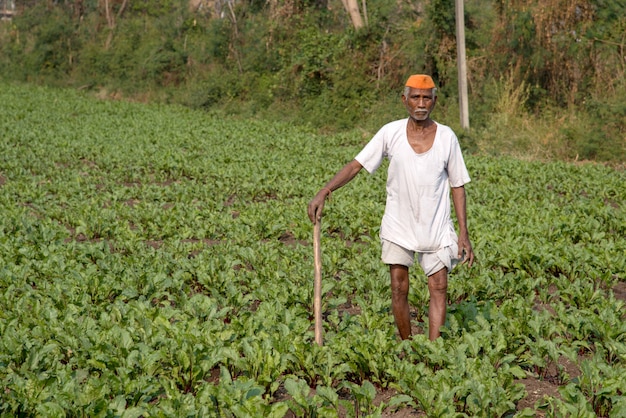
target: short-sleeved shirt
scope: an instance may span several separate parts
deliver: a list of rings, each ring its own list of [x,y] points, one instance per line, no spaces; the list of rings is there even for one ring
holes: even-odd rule
[[[417,154],[408,142],[407,133],[408,118],[389,123],[381,128],[377,133],[355,158],[369,173],[375,173],[385,157],[389,159],[388,175],[386,185],[387,199],[379,237],[395,243],[407,249],[418,252],[435,252],[442,248],[452,244],[456,237],[451,217],[450,187],[459,187],[471,181],[466,168],[457,137],[450,127],[438,123],[435,137],[432,147],[424,153]]]

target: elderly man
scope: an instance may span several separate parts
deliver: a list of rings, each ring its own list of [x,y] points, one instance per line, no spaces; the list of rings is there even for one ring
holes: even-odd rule
[[[419,74],[408,77],[402,99],[408,113],[408,118],[386,123],[354,159],[343,167],[316,195],[308,205],[308,215],[313,223],[320,221],[326,197],[349,182],[364,168],[371,174],[379,167],[385,157],[389,159],[386,205],[380,232],[382,247],[382,261],[390,267],[393,315],[401,338],[406,340],[411,334],[410,314],[408,301],[409,281],[409,268],[413,265],[415,256],[427,277],[430,297],[428,314],[429,322],[429,337],[432,341],[440,336],[440,327],[444,325],[446,316],[448,272],[460,261],[471,267],[474,257],[466,221],[466,198],[464,186],[470,180],[456,135],[449,127],[433,121],[430,117],[437,100],[437,90],[431,76]],[[451,216],[451,194],[460,233],[457,237]]]

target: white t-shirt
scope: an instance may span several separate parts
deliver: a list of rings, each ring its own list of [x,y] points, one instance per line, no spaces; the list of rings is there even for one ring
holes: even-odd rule
[[[426,152],[417,154],[409,144],[407,136],[408,118],[389,123],[381,128],[372,139],[355,158],[369,173],[375,173],[385,157],[389,159],[388,175],[386,187],[387,195],[386,205],[381,227],[380,237],[410,250],[418,252],[434,252],[453,243],[456,239],[456,235],[451,217],[450,187],[459,187],[469,182],[470,178],[465,165],[457,137],[449,127],[438,123],[435,137],[432,147]]]

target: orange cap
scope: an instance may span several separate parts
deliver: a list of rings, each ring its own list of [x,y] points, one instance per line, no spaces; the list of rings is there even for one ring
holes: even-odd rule
[[[410,75],[405,85],[407,87],[422,89],[431,89],[436,87],[431,77],[427,75],[421,74]]]

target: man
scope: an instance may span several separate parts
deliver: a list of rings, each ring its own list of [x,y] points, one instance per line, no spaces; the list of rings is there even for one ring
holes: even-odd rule
[[[428,314],[430,341],[438,338],[446,316],[448,272],[460,261],[471,267],[475,259],[469,237],[466,218],[466,199],[464,185],[470,181],[457,138],[450,128],[434,121],[429,117],[437,101],[435,84],[430,76],[419,74],[409,76],[402,96],[402,100],[409,114],[408,118],[389,123],[382,128],[353,160],[344,166],[317,194],[308,205],[308,215],[313,223],[320,221],[326,197],[349,182],[364,168],[370,173],[375,172],[385,157],[389,159],[386,205],[380,232],[382,247],[382,260],[390,269],[392,297],[392,310],[401,339],[408,339],[411,334],[411,329],[408,299],[409,283],[409,268],[413,265],[415,253],[420,265],[427,276],[430,297]],[[458,238],[450,215],[450,193],[458,222],[459,232]]]

